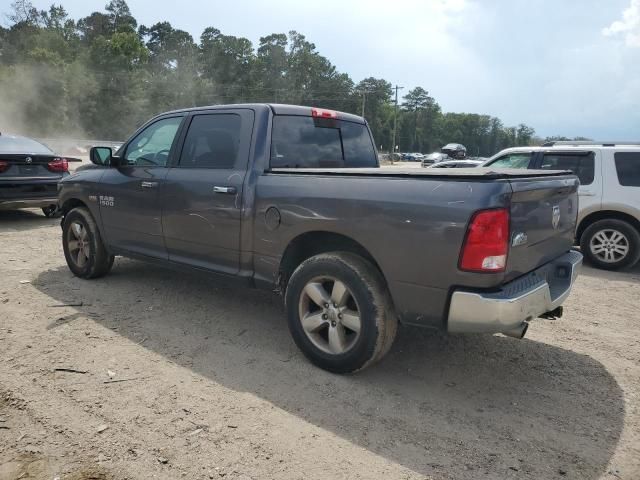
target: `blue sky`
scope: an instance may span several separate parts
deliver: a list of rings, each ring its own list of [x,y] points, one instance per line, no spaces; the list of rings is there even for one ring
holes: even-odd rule
[[[248,0],[195,1],[129,0],[130,9],[138,21],[146,25],[166,20],[197,38],[205,27],[214,26],[226,34],[248,37],[256,46],[260,36],[297,29],[315,43],[320,52],[356,81],[368,76],[382,77],[407,89],[417,86],[427,89],[446,111],[483,113],[498,116],[508,125],[524,122],[534,127],[539,135],[581,135],[601,139],[640,139],[640,0],[399,0],[393,1],[355,0],[325,0],[321,2],[304,2],[297,0],[252,1]],[[57,0],[76,18],[103,8],[107,0]],[[47,8],[51,0],[31,0],[39,8]],[[8,11],[11,0],[0,0],[0,12]]]

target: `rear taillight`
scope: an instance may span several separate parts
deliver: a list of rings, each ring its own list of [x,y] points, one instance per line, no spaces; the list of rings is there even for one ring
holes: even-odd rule
[[[509,241],[509,209],[492,209],[479,211],[474,214],[469,224],[466,237],[460,257],[460,269],[465,271],[482,272],[504,272],[506,264]]]
[[[48,163],[47,168],[52,172],[68,172],[68,163],[67,159],[63,158],[54,158],[54,160]]]
[[[9,167],[9,163],[6,161],[0,161],[0,173],[2,173],[8,169]]]
[[[332,110],[317,108],[312,108],[312,117],[321,118],[329,118],[336,119],[337,117],[337,112]]]

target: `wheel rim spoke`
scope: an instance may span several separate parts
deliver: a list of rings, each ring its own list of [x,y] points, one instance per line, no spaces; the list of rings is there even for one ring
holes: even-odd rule
[[[79,248],[78,251],[77,260],[77,264],[79,267],[83,267],[86,263],[87,257],[83,248]]]
[[[328,294],[321,283],[317,283],[313,282],[306,285],[304,291],[313,302],[317,305],[322,308],[329,303],[330,298]]]
[[[307,314],[302,320],[302,325],[305,331],[309,333],[316,333],[324,327],[327,323],[322,317],[323,314],[320,312],[318,313]]]
[[[345,330],[343,326],[338,324],[334,327],[329,328],[328,339],[329,348],[333,353],[337,354],[341,353],[345,351],[347,347],[346,334]]]
[[[69,242],[68,240],[68,245],[69,251],[74,252],[79,249],[79,241],[77,240],[70,240]]]
[[[71,227],[71,231],[73,235],[77,240],[81,240],[82,238],[82,230],[83,230],[81,225],[77,223],[73,223]]]
[[[331,301],[339,307],[345,306],[350,295],[350,294],[344,283],[340,281],[336,280],[334,283],[331,296]]]
[[[594,237],[596,239],[601,243],[607,242],[608,240],[607,236],[606,236],[605,232],[601,231]]]
[[[342,317],[341,321],[344,326],[349,329],[357,333],[361,332],[360,331],[361,325],[361,320],[359,314],[356,312],[347,310],[342,313]]]

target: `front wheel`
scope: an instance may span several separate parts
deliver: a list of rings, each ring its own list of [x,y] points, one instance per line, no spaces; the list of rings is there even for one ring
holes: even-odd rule
[[[640,258],[640,233],[630,224],[622,220],[614,219],[605,219],[593,223],[582,233],[580,244],[582,252],[590,263],[599,268],[610,270],[616,270],[634,265]]]
[[[63,250],[69,268],[73,274],[81,278],[90,279],[102,276],[109,272],[114,262],[114,256],[109,255],[102,241],[97,225],[88,209],[79,206],[70,211],[65,217],[63,223]]]
[[[296,344],[310,361],[321,368],[336,373],[348,373],[360,370],[381,359],[390,348],[397,331],[397,321],[385,283],[377,269],[362,257],[350,253],[337,252],[317,255],[306,260],[294,271],[288,283],[285,298],[290,331]]]

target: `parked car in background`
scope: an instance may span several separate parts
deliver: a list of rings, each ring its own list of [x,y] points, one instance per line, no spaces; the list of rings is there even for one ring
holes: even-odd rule
[[[422,160],[422,167],[428,167],[434,164],[449,160],[448,155],[443,153],[438,152],[434,152],[423,157]]]
[[[68,159],[55,154],[49,147],[30,138],[16,135],[9,135],[0,133],[0,209],[6,210],[37,207],[41,208],[44,214],[49,217],[55,216],[57,211],[57,183],[68,175]]]
[[[362,117],[330,110],[290,105],[245,104],[196,108],[165,113],[148,121],[115,153],[108,147],[94,147],[89,155],[98,168],[79,171],[60,182],[59,201],[63,212],[62,243],[67,264],[75,276],[88,279],[107,275],[117,254],[168,265],[180,265],[215,274],[226,283],[265,288],[283,293],[290,331],[298,347],[313,363],[332,372],[345,373],[359,370],[381,359],[393,344],[398,322],[453,332],[501,333],[522,339],[531,319],[561,315],[560,307],[572,288],[582,256],[571,249],[575,225],[578,177],[566,172],[517,171],[497,172],[380,168],[370,129]],[[511,232],[527,237],[529,243],[512,243]],[[552,200],[541,204],[540,197]]]
[[[482,165],[482,161],[470,160],[448,160],[431,165],[429,168],[473,168]]]
[[[451,143],[446,145],[441,148],[441,152],[447,154],[450,158],[455,159],[462,159],[466,158],[467,152],[466,148],[464,145],[456,143]]]
[[[410,152],[412,153],[408,153],[404,154],[404,158],[402,158],[406,161],[414,162],[418,162],[422,160],[424,158],[424,154],[417,152]]]
[[[570,170],[578,176],[581,184],[579,188],[579,210],[576,234],[576,242],[590,263],[600,268],[613,270],[634,265],[640,258],[640,142],[611,142],[562,141],[547,143],[540,147],[520,147],[503,150],[482,165],[493,168],[520,168],[552,170]]]

